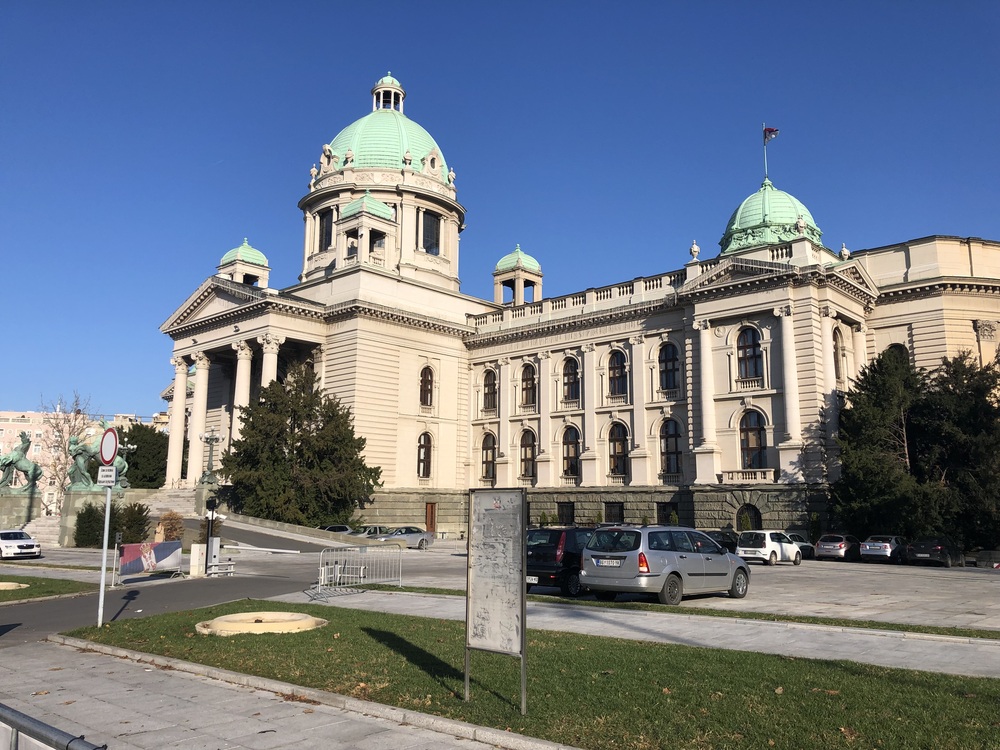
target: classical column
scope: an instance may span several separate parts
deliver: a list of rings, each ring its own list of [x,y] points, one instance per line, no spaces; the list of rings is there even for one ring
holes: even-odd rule
[[[180,485],[183,459],[183,444],[185,432],[185,415],[187,403],[187,378],[189,366],[185,358],[178,356],[171,359],[175,372],[173,391],[169,420],[169,429],[168,452],[165,487],[170,488]]]
[[[194,355],[196,370],[190,425],[188,437],[189,443],[186,482],[187,486],[195,486],[204,469],[203,462],[204,444],[199,436],[204,433],[206,421],[209,375],[211,363],[208,355],[204,352],[199,352]]]
[[[312,253],[317,244],[314,231],[315,218],[311,212],[307,211],[303,217],[305,226],[304,231],[304,244],[303,267],[302,274],[306,272],[309,257]]]
[[[511,371],[509,358],[504,357],[497,359],[497,391],[498,439],[497,474],[496,479],[498,487],[512,487],[519,471],[519,439],[516,445],[512,445],[510,428],[511,406],[513,399],[509,380]],[[515,469],[512,473],[512,465]]]
[[[246,341],[239,341],[231,344],[236,353],[237,361],[235,380],[232,421],[230,436],[230,445],[241,437],[242,419],[240,408],[248,406],[250,397],[251,370],[253,351]]]
[[[281,346],[286,339],[271,333],[265,333],[256,340],[261,344],[263,351],[263,361],[261,379],[261,388],[265,388],[277,379],[278,354]]]
[[[423,245],[424,231],[425,209],[421,207],[417,207],[417,232],[416,249],[420,251],[425,251]]]
[[[774,309],[774,314],[780,319],[782,355],[782,366],[786,439],[790,442],[801,442],[800,394],[798,384],[798,371],[795,346],[794,331],[794,324],[791,307],[787,306]]]
[[[714,399],[715,381],[712,338],[713,332],[709,319],[702,319],[694,321],[694,328],[699,331],[699,362],[698,372],[701,413],[701,427],[702,443],[694,450],[696,467],[696,484],[713,484],[718,482],[721,468],[721,452],[717,442],[716,412]]]
[[[823,391],[825,398],[836,391],[836,373],[833,334],[835,320],[837,312],[827,305],[820,310],[821,320],[821,348],[823,360]]]
[[[651,439],[647,432],[647,420],[646,407],[649,388],[646,379],[646,339],[641,335],[630,338],[631,350],[632,397],[633,411],[633,448],[630,459],[632,484],[651,485],[649,473],[649,458],[651,454],[648,445]]]
[[[854,377],[859,378],[862,369],[867,363],[867,327],[864,323],[860,323],[852,327],[853,338],[854,360]]]
[[[555,468],[561,466],[559,453],[553,450],[556,445],[552,442],[550,413],[552,409],[552,396],[554,389],[551,380],[551,353],[547,351],[539,352],[538,379],[537,383],[538,393],[537,398],[539,418],[539,448],[546,452],[538,457],[538,486],[553,486],[553,476]]]
[[[596,348],[594,344],[588,343],[583,346],[583,362],[580,373],[584,413],[583,418],[583,430],[580,460],[582,486],[598,486],[598,459],[597,447],[598,443],[596,410],[598,389],[600,381],[596,371]]]

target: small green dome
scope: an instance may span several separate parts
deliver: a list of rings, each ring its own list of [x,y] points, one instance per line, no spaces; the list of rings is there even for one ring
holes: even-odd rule
[[[262,266],[268,266],[268,262],[263,253],[248,244],[247,238],[245,238],[241,246],[232,249],[223,256],[220,262],[220,266],[237,260]]]
[[[395,87],[402,88],[400,83],[398,80],[391,76],[391,70],[387,75],[383,77],[376,82],[375,88],[378,88],[382,86],[391,86]]]
[[[802,235],[819,245],[822,234],[808,209],[795,197],[774,187],[766,177],[760,189],[744,200],[731,216],[724,235],[720,242],[723,254],[739,250],[789,242]]]
[[[506,255],[498,261],[495,268],[495,272],[503,272],[513,270],[518,267],[531,271],[541,273],[541,267],[537,260],[531,256],[523,252],[518,244],[513,252]]]
[[[407,163],[416,172],[430,171],[445,184],[449,184],[449,170],[442,151],[433,138],[423,127],[406,117],[402,111],[402,103],[405,93],[398,81],[389,75],[378,81],[373,89],[376,107],[372,112],[344,128],[328,145],[328,150],[337,158],[337,170],[344,168],[350,151],[352,161],[351,166],[356,169],[373,168],[402,169]],[[394,97],[384,100],[380,97],[387,91]]]

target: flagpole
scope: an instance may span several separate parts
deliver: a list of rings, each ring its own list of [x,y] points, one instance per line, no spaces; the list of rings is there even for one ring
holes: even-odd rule
[[[768,169],[766,151],[767,142],[766,133],[766,123],[762,123],[763,156],[764,160],[765,179],[769,178],[768,177]]]

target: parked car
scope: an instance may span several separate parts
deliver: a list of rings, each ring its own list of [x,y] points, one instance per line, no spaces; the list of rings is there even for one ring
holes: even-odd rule
[[[861,545],[861,560],[867,562],[880,562],[903,563],[906,559],[906,540],[901,537],[893,535],[870,535]]]
[[[338,524],[336,525],[331,525],[319,527],[320,530],[337,533],[342,533],[349,534],[353,532],[352,528],[350,526],[342,524]]]
[[[364,537],[375,537],[389,533],[391,529],[387,526],[369,525],[365,525],[349,533],[351,536]]]
[[[815,547],[816,559],[855,560],[860,560],[860,542],[855,536],[836,534],[827,534],[820,537]]]
[[[529,591],[532,585],[558,586],[564,596],[578,596],[585,591],[580,579],[581,553],[594,531],[594,527],[544,527],[528,529],[526,536],[526,585]]]
[[[739,536],[735,531],[724,529],[718,530],[703,530],[702,532],[718,543],[729,552],[735,554],[737,549]]]
[[[788,533],[788,537],[798,546],[803,558],[806,559],[815,559],[815,546],[801,534],[797,532]]]
[[[782,531],[776,530],[753,530],[740,533],[736,554],[745,560],[755,560],[768,565],[774,565],[780,561],[790,561],[796,566],[801,564],[802,554],[797,544]]]
[[[29,557],[41,558],[41,545],[27,533],[21,530],[1,530],[0,535],[0,559],[22,558]]]
[[[598,599],[613,600],[618,593],[656,594],[662,604],[677,605],[685,594],[726,592],[733,598],[744,598],[748,591],[750,572],[744,560],[728,552],[705,534],[688,528],[653,525],[640,527],[621,526],[596,529],[582,554],[581,582],[595,592]]]
[[[408,548],[414,548],[423,550],[433,544],[434,536],[432,532],[428,532],[418,527],[398,527],[389,529],[386,533],[376,536],[375,539],[381,541],[394,542],[404,544]]]
[[[916,564],[927,562],[936,562],[948,568],[953,565],[964,566],[965,562],[963,551],[949,538],[943,535],[935,535],[921,538],[908,544],[906,549],[907,563]]]

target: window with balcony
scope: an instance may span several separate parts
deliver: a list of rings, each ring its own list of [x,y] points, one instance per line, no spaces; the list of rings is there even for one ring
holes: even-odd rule
[[[580,474],[579,458],[580,452],[580,434],[576,427],[569,426],[563,431],[562,440],[562,475],[565,477],[579,478]]]
[[[533,432],[529,430],[522,431],[520,442],[520,478],[534,478],[536,475],[536,439]]]
[[[497,373],[493,370],[487,370],[484,375],[483,386],[483,409],[485,413],[495,415],[497,408]]]
[[[621,477],[627,476],[628,472],[629,447],[628,442],[628,433],[625,425],[616,422],[611,427],[609,434],[609,475]]]
[[[660,347],[658,359],[659,373],[659,390],[664,398],[676,399],[680,384],[680,359],[677,347],[672,343],[665,343]]]
[[[481,475],[482,479],[492,482],[496,479],[496,437],[489,433],[483,436],[481,457],[482,465],[482,471]]]
[[[429,366],[422,369],[420,375],[420,406],[428,408],[433,406],[433,370]]]
[[[417,464],[417,473],[419,478],[424,479],[429,479],[431,475],[431,467],[432,439],[430,434],[425,432],[420,435],[418,439]]]
[[[763,379],[763,358],[759,332],[755,328],[747,327],[740,332],[737,342],[738,379],[744,383],[757,383],[753,387],[762,387]]]
[[[741,419],[739,427],[742,470],[767,468],[766,453],[766,435],[763,415],[759,412],[752,410],[745,413]]]
[[[572,406],[579,406],[580,390],[579,367],[578,361],[575,358],[569,357],[564,360],[562,373],[563,381],[562,399],[565,405]]]
[[[610,354],[608,365],[608,392],[609,396],[622,399],[627,399],[628,391],[628,376],[625,356],[623,352],[616,350]]]

